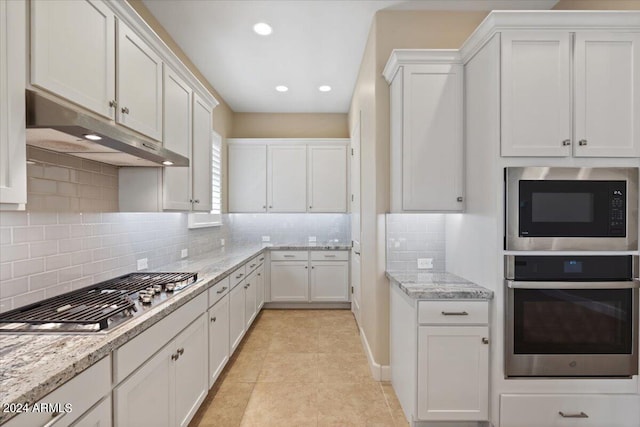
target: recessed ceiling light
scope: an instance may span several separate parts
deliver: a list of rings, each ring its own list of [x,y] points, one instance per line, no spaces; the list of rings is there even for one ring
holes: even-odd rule
[[[263,22],[262,22],[255,24],[253,27],[254,32],[260,35],[265,36],[270,35],[273,31],[271,26]]]
[[[163,165],[168,166],[172,166],[173,164],[173,162],[166,160],[162,162]]]
[[[331,86],[325,85],[321,85],[323,86],[319,86],[318,89],[321,92],[328,92],[332,90]]]
[[[287,92],[289,90],[287,86],[281,85],[275,87],[275,90],[279,92]]]
[[[85,134],[84,137],[85,138],[92,141],[97,141],[102,139],[102,137],[98,135],[94,134]]]

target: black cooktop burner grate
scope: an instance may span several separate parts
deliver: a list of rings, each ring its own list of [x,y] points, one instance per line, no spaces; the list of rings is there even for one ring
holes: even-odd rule
[[[98,329],[102,330],[108,327],[108,318],[128,310],[134,309],[135,304],[130,297],[139,291],[155,285],[161,285],[164,291],[164,285],[171,283],[194,283],[197,279],[197,273],[132,273],[93,285],[6,312],[0,314],[0,330],[3,324],[12,323],[35,324],[60,323],[65,324],[98,325]]]

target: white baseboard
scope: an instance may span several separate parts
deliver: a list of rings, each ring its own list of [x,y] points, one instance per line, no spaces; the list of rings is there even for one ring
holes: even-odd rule
[[[377,363],[374,358],[369,345],[365,334],[362,328],[360,328],[360,334],[361,342],[365,350],[369,365],[371,373],[373,377],[376,381],[391,381],[391,371],[389,365],[381,365]]]

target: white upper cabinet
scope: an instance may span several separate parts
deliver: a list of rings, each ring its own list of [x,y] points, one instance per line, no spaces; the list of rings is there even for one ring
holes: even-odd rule
[[[640,157],[640,74],[640,33],[599,31],[514,31],[501,32],[501,156],[563,157]]]
[[[228,147],[228,187],[229,191],[228,198],[230,212],[266,212],[267,206],[266,202],[267,186],[267,149],[266,145],[253,145],[229,144]]]
[[[347,145],[338,146],[326,145],[309,145],[308,150],[308,177],[307,181],[309,204],[308,208],[309,212],[347,212]]]
[[[640,157],[640,33],[619,33],[595,32],[577,32],[575,36],[575,132],[574,155],[582,157]]]
[[[307,212],[306,181],[307,169],[306,164],[307,154],[307,147],[304,145],[295,146],[291,145],[284,146],[274,145],[268,147],[267,157],[268,161],[267,166],[267,192],[268,208],[270,212]]]
[[[118,20],[117,76],[117,96],[118,102],[117,121],[122,124],[134,130],[158,140],[162,139],[162,60],[149,46],[144,40],[120,20]]]
[[[421,212],[433,211],[454,212],[463,210],[463,67],[457,54],[451,51],[407,50],[397,50],[392,53],[384,73],[391,86],[391,212]]]
[[[26,169],[25,96],[24,90],[25,86],[26,49],[25,24],[26,15],[24,2],[12,1],[0,1],[0,210],[9,209],[23,209],[27,201]]]
[[[570,34],[566,32],[518,32],[502,33],[502,99],[501,103],[502,119],[502,156],[568,156],[571,151],[571,81]]]
[[[32,0],[31,5],[31,83],[35,86],[45,89],[108,118],[115,119],[115,27],[115,15],[106,4],[100,1],[80,0]]]
[[[164,101],[163,105],[164,111],[163,124],[164,128],[163,137],[164,147],[191,159],[192,113],[192,103],[193,91],[178,75],[165,65],[164,70],[164,85],[163,89]],[[163,190],[163,209],[168,210],[179,210],[186,211],[191,210],[191,167],[171,167],[164,169]]]
[[[212,205],[212,170],[211,166],[212,158],[212,107],[210,106],[196,94],[193,98],[193,141],[191,162],[192,174],[192,179],[193,211],[211,211]]]

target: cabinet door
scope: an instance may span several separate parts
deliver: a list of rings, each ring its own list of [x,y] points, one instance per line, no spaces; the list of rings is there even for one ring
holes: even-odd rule
[[[245,331],[245,311],[244,288],[242,284],[238,284],[229,293],[230,302],[229,313],[229,330],[230,354],[232,354],[240,343]]]
[[[117,76],[118,85],[117,90],[118,108],[116,120],[120,123],[138,132],[160,141],[162,137],[162,62],[160,58],[143,40],[121,21],[118,21]]]
[[[267,176],[267,150],[266,145],[251,145],[229,144],[228,149],[228,171],[229,181],[228,185],[229,191],[228,197],[229,205],[229,211],[241,213],[247,212],[266,212]]]
[[[547,31],[517,32],[505,32],[501,34],[502,47],[501,84],[501,156],[522,156],[559,157],[571,155],[572,122],[571,115],[570,36],[569,32],[553,32]]]
[[[403,210],[410,211],[459,211],[464,207],[459,198],[463,196],[463,155],[462,151],[463,137],[462,131],[463,127],[463,67],[459,65],[417,65],[404,67],[403,111],[402,174]]]
[[[308,301],[308,263],[305,261],[280,261],[271,263],[270,285],[271,289],[271,302],[304,302]]]
[[[582,32],[577,32],[575,38],[575,120],[576,144],[574,144],[574,155],[584,157],[640,157],[640,33]]]
[[[115,21],[114,14],[104,2],[89,0],[33,0],[31,4],[31,81],[33,85],[47,90],[105,117],[115,119],[115,109],[109,103],[115,100]]]
[[[75,427],[112,427],[112,413],[111,408],[112,402],[109,394],[102,402],[82,416],[77,422],[72,425]]]
[[[361,289],[360,280],[361,282],[361,262],[359,248],[354,247],[352,251],[351,258],[351,291],[352,311],[359,327],[361,324],[360,311]]]
[[[208,352],[207,345],[208,323],[206,313],[202,315],[175,339],[173,345],[179,357],[175,364],[175,404],[176,426],[186,427],[206,396],[209,388],[207,379],[208,367],[207,358]]]
[[[163,107],[163,147],[191,159],[192,105],[192,89],[165,64],[163,80],[163,94],[164,98]],[[190,167],[168,167],[163,169],[163,210],[191,211],[191,172]]]
[[[26,47],[25,24],[26,15],[25,2],[17,1],[0,1],[0,172],[0,207],[10,209],[18,209],[27,202],[26,165],[25,105],[25,51]]]
[[[118,427],[159,426],[173,427],[175,423],[175,402],[174,365],[177,361],[170,357],[176,353],[174,346],[169,345],[164,348],[147,362],[119,386],[114,390],[114,411],[115,423]]]
[[[488,337],[488,326],[466,327],[459,326],[449,327],[445,326],[427,327],[419,327],[418,341],[418,420],[474,421],[488,420],[488,362],[489,346],[482,341]]]
[[[268,208],[270,212],[307,212],[306,179],[307,179],[306,154],[306,146],[299,146],[268,146],[268,164],[267,168],[268,184],[267,188],[268,202]]]
[[[246,282],[243,287],[245,292],[245,329],[248,330],[256,316],[257,310],[257,277],[254,273],[253,275],[249,276]]]
[[[211,164],[212,148],[212,108],[208,105],[196,94],[194,94],[193,100],[193,145],[191,163],[193,184],[192,182],[194,204],[192,210],[210,212],[212,207],[212,196],[211,192],[212,180],[212,168]]]
[[[337,146],[317,145],[319,146],[308,146],[308,182],[309,212],[347,212],[347,146]]]
[[[348,261],[337,261],[333,262],[327,261],[312,263],[310,284],[311,294],[311,301],[318,302],[349,302]]]
[[[229,359],[229,294],[221,299],[208,311],[209,323],[209,388],[211,388]]]
[[[264,269],[264,265],[260,265],[256,271],[256,298],[257,312],[259,312],[264,305],[265,297],[265,286]]]

